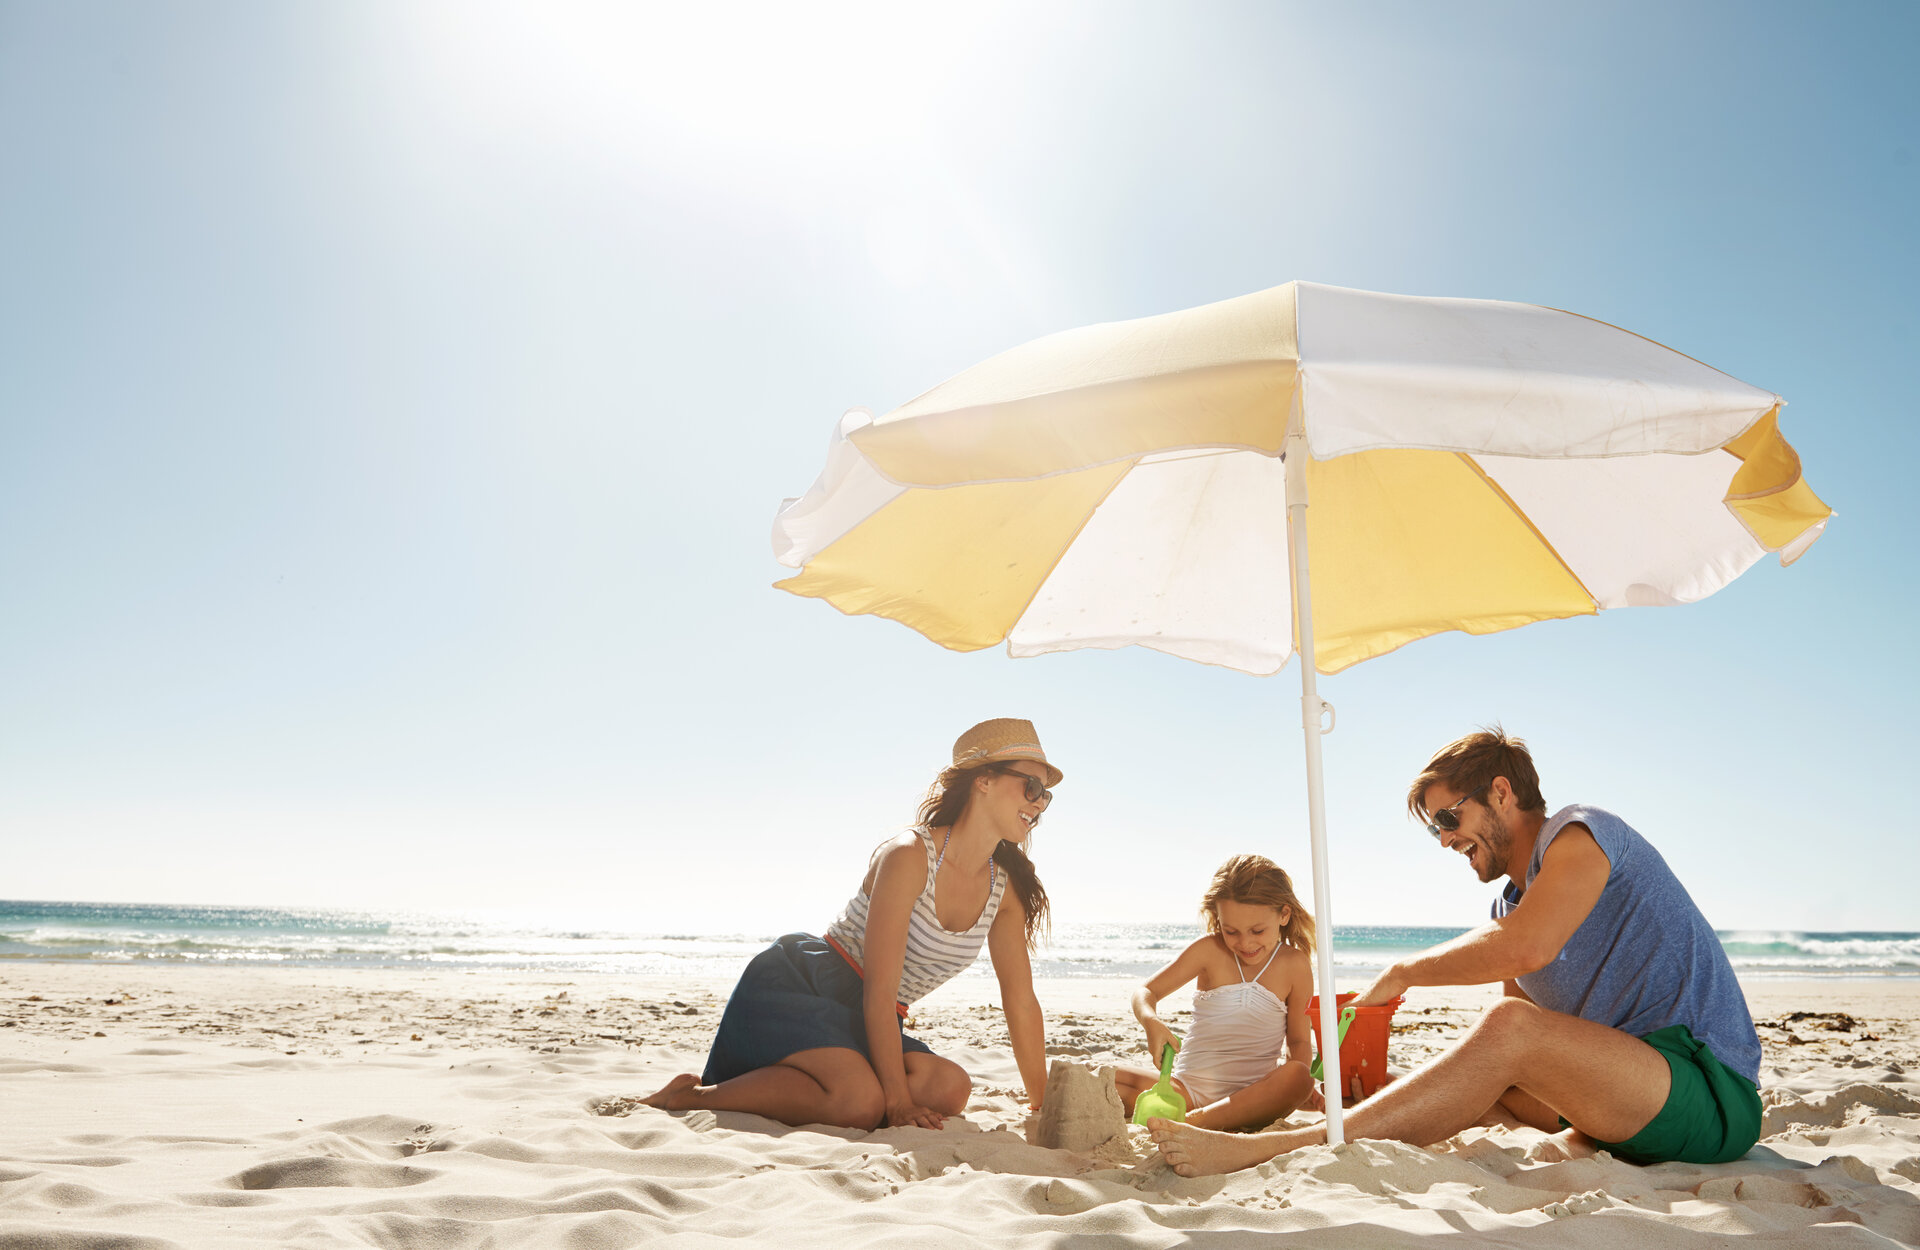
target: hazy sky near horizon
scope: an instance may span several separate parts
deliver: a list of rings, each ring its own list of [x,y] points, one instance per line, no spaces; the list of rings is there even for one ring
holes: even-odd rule
[[[824,925],[972,721],[1030,716],[1067,778],[1034,846],[1059,921],[1187,919],[1219,859],[1257,849],[1309,880],[1296,667],[1260,680],[1142,652],[956,656],[896,625],[772,591],[771,517],[812,481],[843,409],[887,410],[990,354],[1050,331],[1196,305],[1290,281],[1551,304],[1624,326],[1788,398],[1781,425],[1837,519],[1795,567],[1766,560],[1707,602],[1423,641],[1322,682],[1339,726],[1325,741],[1336,921],[1470,925],[1493,893],[1404,818],[1403,787],[1436,745],[1496,719],[1534,745],[1548,801],[1609,806],[1656,842],[1718,928],[1919,929],[1908,781],[1920,749],[1909,475],[1920,443],[1902,388],[1916,333],[1916,8],[1882,4],[820,6],[381,3],[0,3],[0,897],[536,911],[647,929],[769,933]]]

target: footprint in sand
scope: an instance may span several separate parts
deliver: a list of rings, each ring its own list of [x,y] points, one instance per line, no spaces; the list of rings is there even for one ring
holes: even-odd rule
[[[435,1170],[411,1166],[325,1157],[310,1157],[258,1164],[228,1178],[226,1182],[242,1190],[325,1187],[386,1188],[409,1186],[426,1182],[440,1174]]]

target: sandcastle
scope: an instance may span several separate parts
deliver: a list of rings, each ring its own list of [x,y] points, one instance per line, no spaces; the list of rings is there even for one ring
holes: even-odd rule
[[[1057,1057],[1051,1062],[1035,1134],[1035,1145],[1085,1153],[1126,1132],[1126,1123],[1111,1065],[1094,1067]]]

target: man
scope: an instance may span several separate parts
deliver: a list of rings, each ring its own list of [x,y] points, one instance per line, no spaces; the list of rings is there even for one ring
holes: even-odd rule
[[[1762,1116],[1757,1084],[1761,1050],[1743,994],[1713,931],[1657,851],[1618,817],[1594,807],[1567,806],[1549,820],[1533,763],[1524,743],[1496,727],[1466,736],[1441,749],[1409,787],[1408,808],[1444,848],[1463,854],[1484,883],[1507,876],[1492,922],[1386,969],[1356,1000],[1361,1006],[1388,1001],[1412,986],[1503,983],[1505,993],[1456,1047],[1351,1109],[1345,1120],[1348,1136],[1431,1144],[1479,1123],[1497,1104],[1523,1122],[1551,1133],[1565,1127],[1632,1162],[1723,1162],[1741,1157],[1757,1140]],[[1177,1172],[1186,1176],[1244,1168],[1325,1139],[1324,1127],[1249,1135],[1224,1134],[1155,1120],[1154,1139]]]

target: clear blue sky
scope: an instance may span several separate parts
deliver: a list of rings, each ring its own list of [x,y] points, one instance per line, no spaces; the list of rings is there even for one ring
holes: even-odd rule
[[[1185,307],[1300,278],[1367,289],[1543,302],[1623,325],[1789,398],[1782,425],[1838,519],[1796,567],[1765,562],[1708,602],[1422,642],[1324,682],[1340,726],[1326,741],[1338,921],[1472,924],[1490,893],[1402,817],[1403,786],[1435,745],[1495,718],[1534,743],[1548,800],[1611,806],[1656,841],[1721,928],[1914,928],[1915,538],[1907,481],[1920,449],[1904,380],[1914,348],[1918,9],[1910,5],[1024,5],[841,9],[383,3],[0,3],[0,897],[536,909],[659,929],[817,930],[853,887],[869,847],[903,821],[960,729],[987,715],[1029,715],[1068,776],[1035,848],[1061,920],[1184,919],[1219,858],[1259,849],[1308,877],[1296,670],[1258,680],[1144,653],[952,656],[900,627],[777,593],[767,531],[778,503],[809,485],[844,408],[887,409],[984,356],[1051,330]]]

